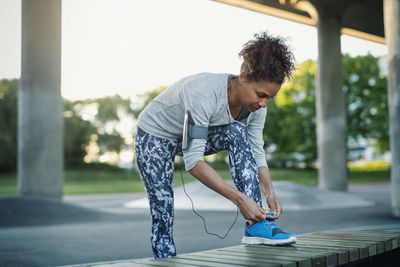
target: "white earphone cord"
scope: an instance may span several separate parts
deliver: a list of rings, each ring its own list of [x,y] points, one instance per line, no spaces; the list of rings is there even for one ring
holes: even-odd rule
[[[191,202],[193,212],[199,217],[203,220],[204,227],[205,231],[207,234],[216,236],[221,239],[225,239],[236,222],[239,214],[239,210],[237,206],[237,211],[236,216],[233,222],[224,236],[220,236],[219,234],[209,232],[207,228],[206,221],[196,210],[195,212],[194,204],[192,199],[188,194],[186,190],[182,173],[181,166],[179,168],[181,176],[184,192]]]

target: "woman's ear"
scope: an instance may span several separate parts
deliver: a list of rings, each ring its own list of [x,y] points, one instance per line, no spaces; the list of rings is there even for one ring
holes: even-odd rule
[[[245,72],[241,72],[239,76],[239,81],[242,83],[247,82],[247,76]]]

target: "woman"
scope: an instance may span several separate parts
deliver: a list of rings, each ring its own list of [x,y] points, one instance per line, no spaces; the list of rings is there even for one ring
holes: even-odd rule
[[[149,199],[152,219],[152,245],[155,258],[171,257],[177,255],[173,239],[173,176],[175,155],[183,155],[186,170],[205,185],[233,202],[247,221],[242,242],[246,244],[287,244],[295,242],[295,236],[282,231],[273,221],[281,215],[282,208],[273,188],[263,147],[264,143],[262,134],[265,121],[267,104],[278,92],[285,78],[289,78],[294,70],[294,56],[282,38],[270,36],[266,33],[261,33],[245,44],[239,54],[243,59],[240,75],[203,73],[192,75],[176,82],[168,88],[152,101],[148,105],[139,116],[135,144],[137,164]],[[230,169],[236,188],[232,187],[218,175],[218,173],[203,160],[204,155],[212,154],[222,150],[229,150]],[[266,195],[270,213],[262,208],[261,191]]]

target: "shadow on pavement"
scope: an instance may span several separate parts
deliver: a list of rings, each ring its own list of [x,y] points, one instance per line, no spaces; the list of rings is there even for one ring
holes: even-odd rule
[[[30,226],[41,225],[39,226],[62,224],[77,223],[95,221],[100,221],[115,220],[117,216],[124,217],[120,215],[113,215],[67,203],[60,200],[56,200],[28,197],[5,197],[0,199],[0,227],[4,228],[11,227]]]

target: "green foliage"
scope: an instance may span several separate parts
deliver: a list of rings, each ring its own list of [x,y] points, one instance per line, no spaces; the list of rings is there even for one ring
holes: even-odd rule
[[[107,151],[113,151],[120,152],[121,148],[124,143],[124,140],[119,133],[115,132],[111,134],[100,134],[99,133],[97,142],[100,148],[100,153],[103,153]]]
[[[7,80],[9,79],[2,79],[0,82],[0,172],[5,172],[16,171],[17,163],[17,110],[18,102],[17,98],[18,92],[18,79]]]
[[[316,122],[315,103],[315,77],[316,63],[308,60],[299,65],[291,81],[280,89],[275,102],[268,103],[268,114],[264,130],[267,147],[276,147],[273,157],[269,162],[271,166],[285,167],[287,163],[293,160],[293,153],[300,153],[305,156],[304,161],[308,167],[312,166],[312,162],[317,158]],[[387,80],[381,74],[379,66],[379,59],[371,55],[352,57],[344,54],[343,58],[344,74],[344,91],[346,100],[348,136],[356,139],[360,137],[376,139],[378,151],[385,152],[389,147],[387,92]]]
[[[277,96],[275,101],[270,101],[268,105],[268,113],[264,130],[264,135],[267,146],[276,146],[276,151],[272,154],[275,156],[268,162],[279,167],[286,167],[287,163],[294,160],[293,153],[299,153],[305,156],[304,161],[307,167],[311,167],[313,161],[315,160],[317,151],[316,144],[316,129],[315,96],[315,75],[316,65],[312,60],[307,60],[299,65],[296,72],[289,83],[283,86]]]
[[[373,160],[375,161],[363,162],[350,162],[347,164],[350,171],[365,172],[384,171],[389,171],[390,169],[390,165],[388,162],[381,160]]]
[[[96,119],[104,125],[109,122],[119,122],[125,116],[134,114],[131,108],[131,103],[130,99],[125,99],[118,95],[114,95],[114,96],[99,98],[92,100],[85,101],[88,103],[94,103],[98,104],[97,109]]]
[[[91,135],[96,133],[96,129],[93,124],[89,121],[83,119],[77,111],[75,107],[76,103],[68,100],[64,100],[64,160],[66,168],[71,168],[82,165],[84,156],[87,154],[85,148],[89,143]]]
[[[75,168],[79,166],[83,166],[83,159],[86,154],[85,148],[89,143],[93,134],[97,135],[97,143],[100,149],[100,154],[109,151],[120,152],[125,140],[117,130],[118,123],[127,116],[132,116],[133,112],[130,99],[125,99],[118,95],[94,99],[80,100],[73,102],[66,100],[64,104],[65,130],[65,160],[67,168]],[[92,110],[92,114],[87,116],[88,110]]]
[[[352,57],[348,55],[344,55],[343,59],[344,73],[344,90],[346,99],[347,111],[347,115],[348,135],[354,138],[361,136],[365,138],[373,138],[377,139],[377,148],[381,153],[389,150],[389,137],[387,87],[387,79],[381,75],[379,64],[379,59],[371,55]]]
[[[88,100],[71,101],[64,98],[64,159],[66,168],[73,168],[86,166],[83,161],[86,152],[85,148],[89,144],[91,135],[95,134],[98,135],[98,144],[102,152],[107,151],[120,151],[124,141],[121,135],[116,129],[116,124],[122,120],[125,116],[133,116],[130,100],[116,95],[114,96]],[[18,92],[18,79],[9,80],[3,78],[0,83],[0,172],[15,172],[17,164],[17,114]],[[95,107],[97,111],[94,118],[84,118],[84,109],[91,105]]]

